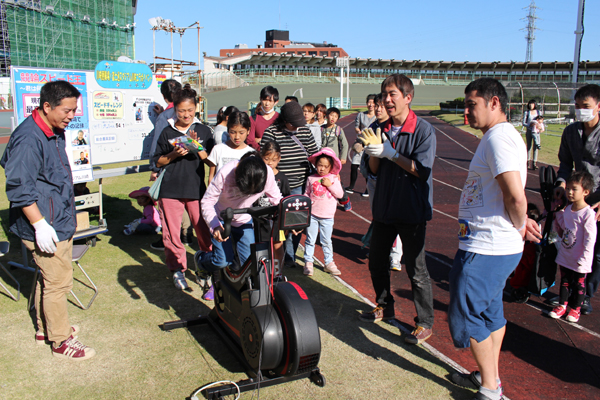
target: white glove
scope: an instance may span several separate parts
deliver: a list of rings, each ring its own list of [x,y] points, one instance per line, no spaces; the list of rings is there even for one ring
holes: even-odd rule
[[[35,228],[36,242],[41,251],[46,253],[53,254],[56,252],[57,248],[55,243],[59,242],[55,229],[43,218],[39,221],[31,225]]]
[[[387,141],[382,144],[370,144],[365,147],[365,152],[369,155],[373,157],[380,158],[387,158],[391,160],[396,154],[396,150],[392,146],[390,141]]]

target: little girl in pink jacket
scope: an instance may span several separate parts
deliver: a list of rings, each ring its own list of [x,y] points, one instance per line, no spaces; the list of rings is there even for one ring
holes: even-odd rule
[[[319,231],[321,236],[321,245],[324,253],[325,271],[335,275],[342,275],[333,260],[333,249],[331,240],[335,213],[338,199],[345,195],[338,176],[341,169],[341,163],[331,148],[324,148],[307,159],[316,167],[317,173],[307,178],[305,195],[312,200],[311,225],[306,229],[305,252],[304,258],[305,262],[304,275],[313,276],[313,259],[315,242]]]

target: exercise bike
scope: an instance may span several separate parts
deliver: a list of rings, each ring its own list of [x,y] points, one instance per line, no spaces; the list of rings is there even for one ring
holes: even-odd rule
[[[249,379],[230,384],[207,388],[200,392],[208,399],[216,399],[229,395],[305,378],[321,387],[325,386],[325,379],[317,366],[320,360],[321,346],[319,329],[312,306],[306,294],[298,284],[282,280],[276,281],[273,258],[272,237],[277,230],[300,230],[310,226],[311,202],[307,196],[293,195],[282,199],[278,206],[235,209],[229,208],[221,212],[225,238],[229,237],[231,230],[231,222],[235,214],[248,214],[253,217],[256,242],[251,245],[251,255],[241,268],[235,261],[231,266],[221,269],[213,279],[215,306],[208,316],[192,320],[183,320],[164,323],[161,329],[168,330],[202,324],[210,325],[225,342],[245,368]],[[261,241],[260,228],[264,217],[271,218],[273,227],[270,240]]]

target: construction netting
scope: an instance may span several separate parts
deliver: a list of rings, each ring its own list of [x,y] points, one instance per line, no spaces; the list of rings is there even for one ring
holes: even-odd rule
[[[132,0],[56,0],[12,1],[8,0],[3,2],[5,7],[5,15],[10,43],[10,64],[17,66],[24,66],[89,70],[93,70],[98,62],[104,60],[116,60],[120,56],[134,57],[133,34],[133,13]]]

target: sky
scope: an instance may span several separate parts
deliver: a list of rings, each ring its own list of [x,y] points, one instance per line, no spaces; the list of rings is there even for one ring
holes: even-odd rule
[[[159,16],[165,19],[171,19],[177,27],[186,27],[199,20],[201,27],[201,51],[210,56],[218,56],[221,48],[232,48],[237,44],[246,44],[251,48],[264,44],[266,31],[273,29],[289,30],[291,41],[333,43],[344,49],[352,57],[406,60],[455,61],[525,61],[526,51],[526,18],[531,0],[462,0],[458,2],[445,0],[396,1],[323,1],[319,2],[274,0],[262,2],[231,0],[227,1],[183,0],[139,0],[135,23],[135,58],[151,63],[153,55],[152,31],[148,19]],[[573,61],[578,0],[537,0],[536,40],[533,45],[533,61]],[[600,24],[596,22],[600,13],[600,1],[587,0],[584,18],[584,33],[580,60],[600,61]],[[197,30],[191,28],[183,37],[183,60],[198,62]],[[171,58],[170,33],[156,31],[156,55],[162,57]],[[174,59],[180,59],[179,34],[173,34]]]

